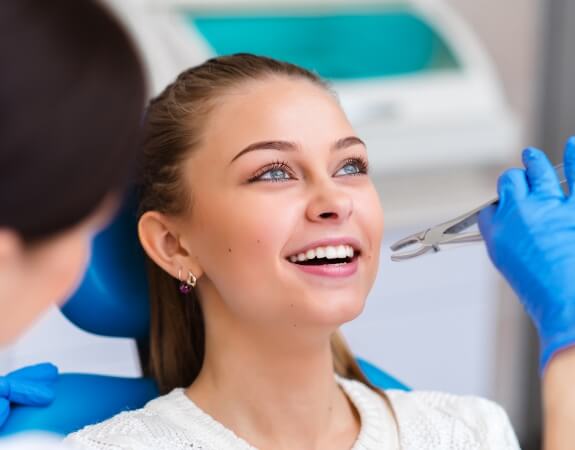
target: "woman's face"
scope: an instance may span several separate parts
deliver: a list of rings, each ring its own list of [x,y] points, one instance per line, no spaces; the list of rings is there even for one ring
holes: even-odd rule
[[[192,198],[192,210],[181,219],[181,233],[203,271],[199,286],[204,306],[211,301],[221,302],[233,317],[274,327],[336,327],[360,314],[377,272],[383,224],[383,215],[378,196],[370,179],[365,173],[368,153],[332,94],[308,81],[277,77],[249,83],[224,96],[210,115],[204,131],[202,145],[185,161],[184,180]],[[218,293],[211,300],[209,292]]]

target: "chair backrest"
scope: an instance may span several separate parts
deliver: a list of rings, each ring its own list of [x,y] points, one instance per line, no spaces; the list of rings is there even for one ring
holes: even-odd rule
[[[80,287],[61,310],[76,325],[86,330],[100,335],[133,338],[142,343],[146,342],[148,335],[149,317],[147,285],[144,256],[137,238],[136,225],[136,196],[132,193],[126,197],[123,206],[112,223],[94,239],[91,261]],[[122,411],[141,407],[159,394],[154,381],[148,378],[128,378],[99,375],[75,374],[61,374],[56,384],[56,398],[49,406],[41,407],[14,405],[8,419],[0,429],[0,436],[28,430],[42,430],[64,435],[88,425],[102,421]],[[402,383],[366,361],[358,359],[362,369],[373,384],[383,389],[407,389]]]
[[[131,191],[126,197],[121,208],[112,223],[94,238],[92,248],[91,259],[82,282],[77,290],[61,309],[65,316],[72,322],[84,330],[103,336],[126,337],[141,340],[147,339],[149,323],[148,292],[144,254],[137,237],[137,195]]]

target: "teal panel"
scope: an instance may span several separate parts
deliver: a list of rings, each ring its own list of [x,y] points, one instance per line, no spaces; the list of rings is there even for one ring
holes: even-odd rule
[[[325,78],[336,80],[347,79],[360,79],[408,74],[429,70],[443,70],[456,69],[458,65],[455,57],[439,34],[418,16],[406,9],[396,10],[385,9],[377,11],[315,15],[274,15],[270,14],[250,15],[196,15],[191,11],[184,12],[187,22],[196,28],[207,40],[218,55],[247,52],[268,56],[294,63],[315,71]]]

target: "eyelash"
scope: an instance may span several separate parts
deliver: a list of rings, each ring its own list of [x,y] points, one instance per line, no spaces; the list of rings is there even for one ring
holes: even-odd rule
[[[287,181],[287,179],[277,179],[263,180],[259,178],[269,172],[276,170],[284,170],[288,175],[293,176],[293,173],[287,162],[278,160],[261,168],[248,179],[248,183],[257,182],[278,182]],[[351,164],[356,164],[359,172],[352,174],[348,174],[345,176],[354,176],[366,174],[368,173],[368,161],[362,157],[354,157],[348,159],[343,162],[338,171],[344,167]]]
[[[261,168],[252,175],[248,180],[248,182],[260,182],[264,181],[279,182],[283,180],[272,179],[270,180],[262,180],[258,178],[269,172],[276,170],[283,170],[292,176],[293,174],[287,162],[278,160]]]

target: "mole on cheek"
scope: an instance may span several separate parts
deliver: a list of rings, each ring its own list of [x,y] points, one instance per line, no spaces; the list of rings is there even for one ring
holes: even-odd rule
[[[231,253],[232,251],[232,249],[230,248],[228,248],[228,253]]]

